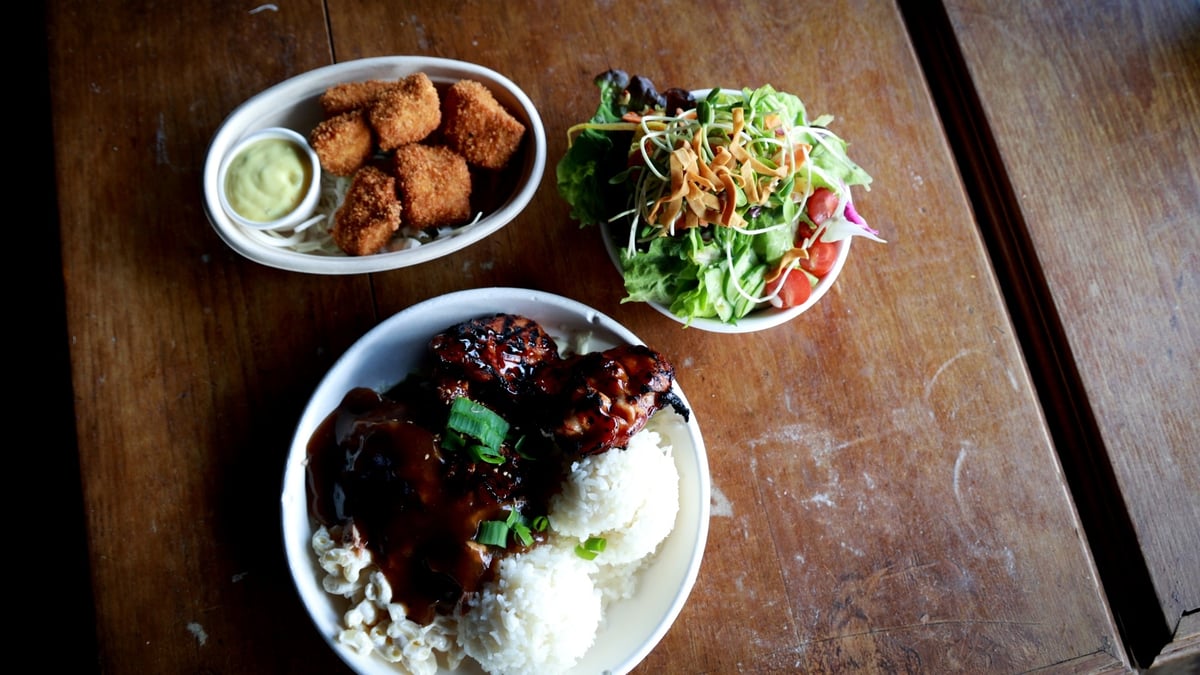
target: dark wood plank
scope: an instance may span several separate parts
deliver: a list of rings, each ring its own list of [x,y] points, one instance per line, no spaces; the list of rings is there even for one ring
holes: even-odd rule
[[[18,341],[24,373],[35,363],[38,375],[29,385],[28,400],[37,401],[37,450],[24,455],[22,483],[34,475],[35,502],[42,525],[52,528],[52,535],[42,539],[42,553],[54,561],[62,579],[49,594],[25,588],[17,596],[36,610],[26,620],[35,625],[51,625],[67,613],[92,626],[94,613],[86,543],[87,535],[82,498],[71,379],[70,351],[68,347],[58,214],[55,208],[34,209],[33,227],[26,229],[21,253],[37,261],[35,265],[22,264],[20,283],[28,288],[13,295],[12,315],[37,318],[25,322]],[[54,151],[46,45],[42,40],[28,57],[31,63],[21,81],[30,97],[28,119],[39,121],[28,129],[22,144],[34,143],[30,166],[37,196],[46,196],[46,205],[56,204]],[[84,673],[95,672],[97,655],[95,630],[79,631],[75,648],[60,655],[59,666],[70,672]],[[48,635],[34,641],[33,649],[55,650],[55,639]],[[18,23],[22,30],[43,31],[45,23],[43,10],[28,26]]]
[[[100,667],[106,672],[288,672],[338,668],[338,661],[327,649],[289,650],[286,635],[306,634],[315,641],[286,572],[280,546],[278,498],[288,437],[307,395],[336,356],[375,320],[367,278],[323,278],[273,271],[243,259],[223,244],[208,224],[201,205],[201,172],[208,141],[226,115],[244,99],[281,79],[331,62],[320,2],[290,3],[274,10],[224,3],[181,7],[154,3],[124,3],[117,12],[92,3],[48,3],[47,33],[68,332]]]
[[[993,241],[1015,312],[1027,318],[1026,351],[1040,374],[1045,403],[1115,610],[1138,660],[1147,666],[1168,641],[1195,639],[1178,631],[1179,619],[1200,607],[1200,455],[1197,451],[1200,340],[1188,317],[1195,315],[1200,239],[1194,216],[1200,209],[1200,132],[1200,15],[1194,2],[1098,3],[1034,2],[1008,12],[979,2],[946,2],[951,27],[965,67],[958,80],[958,100],[949,100],[969,120],[954,120],[966,157],[968,180],[978,185],[981,223]]]

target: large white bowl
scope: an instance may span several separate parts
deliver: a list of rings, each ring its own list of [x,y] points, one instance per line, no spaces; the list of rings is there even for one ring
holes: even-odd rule
[[[576,301],[539,291],[511,288],[488,288],[458,292],[431,299],[397,313],[368,332],[345,352],[321,381],[300,418],[287,459],[281,502],[284,540],[289,567],[299,593],[320,634],[350,667],[362,675],[398,675],[397,667],[374,655],[363,657],[335,641],[340,619],[347,608],[343,599],[325,592],[320,580],[323,575],[311,547],[313,523],[307,508],[305,461],[308,441],[315,430],[352,387],[365,386],[381,391],[391,387],[416,368],[433,335],[459,322],[502,312],[522,315],[538,321],[554,337],[590,332],[590,351],[622,344],[642,344],[635,335],[609,317]],[[673,531],[662,544],[654,560],[641,570],[636,596],[610,605],[594,644],[572,672],[594,674],[628,672],[648,655],[669,629],[682,608],[696,580],[706,542],[709,523],[711,486],[705,447],[694,413],[687,422],[669,407],[655,415],[654,423],[671,443],[680,478],[680,507]],[[468,659],[458,673],[481,672],[476,664]],[[686,405],[688,401],[676,382],[675,392]]]
[[[265,265],[292,271],[331,275],[379,272],[422,263],[456,252],[492,234],[514,219],[529,204],[543,176],[546,157],[545,131],[538,112],[528,96],[509,79],[488,68],[456,60],[419,56],[389,56],[356,60],[319,68],[283,81],[250,98],[229,115],[211,140],[203,172],[204,205],[208,218],[219,236],[233,249],[248,258]],[[494,211],[427,244],[409,249],[364,256],[323,255],[299,252],[264,243],[261,233],[249,231],[232,221],[220,204],[218,173],[227,154],[243,138],[265,127],[288,127],[306,137],[323,116],[318,97],[333,84],[374,79],[394,80],[418,72],[424,72],[436,86],[446,86],[464,78],[484,83],[502,105],[527,127],[521,164],[506,170],[519,172],[513,191]]]

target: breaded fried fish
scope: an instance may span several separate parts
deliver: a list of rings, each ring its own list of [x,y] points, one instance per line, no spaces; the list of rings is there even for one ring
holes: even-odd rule
[[[365,112],[360,109],[338,114],[317,124],[310,133],[310,143],[317,154],[323,170],[337,176],[350,176],[367,162],[374,150],[374,137],[365,116]]]
[[[494,170],[503,168],[518,149],[525,132],[525,126],[502,106],[482,83],[471,80],[460,80],[447,89],[445,96],[443,133],[448,145],[466,158],[471,165]]]
[[[401,205],[397,198],[394,177],[373,165],[366,165],[355,173],[342,205],[336,212],[331,234],[336,244],[349,255],[368,255],[380,251],[389,241],[400,225]]]
[[[397,192],[403,204],[406,228],[416,230],[456,225],[466,222],[471,217],[471,175],[466,160],[448,147],[414,143],[399,146],[394,152],[394,171],[397,182]]]
[[[367,108],[381,92],[396,85],[396,81],[374,79],[365,81],[340,83],[329,87],[319,98],[319,102],[326,117],[331,117],[353,110]]]
[[[422,141],[439,127],[441,120],[440,97],[433,83],[425,73],[415,73],[401,79],[396,85],[381,91],[368,108],[368,121],[375,132],[380,150],[388,152],[404,144]]]

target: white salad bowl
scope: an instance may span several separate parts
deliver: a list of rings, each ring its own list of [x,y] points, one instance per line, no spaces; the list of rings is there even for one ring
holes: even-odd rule
[[[560,342],[571,336],[588,336],[588,350],[598,350],[621,344],[642,344],[638,337],[609,317],[576,301],[539,291],[513,288],[486,288],[451,293],[412,306],[383,321],[352,345],[337,361],[316,388],[296,427],[286,464],[281,503],[283,537],[290,571],[300,596],[321,636],[354,671],[363,675],[398,675],[399,669],[373,653],[364,657],[336,640],[340,621],[347,608],[345,599],[328,593],[322,587],[322,572],[310,543],[315,527],[308,509],[305,463],[309,438],[350,389],[363,386],[385,391],[417,368],[432,336],[459,322],[503,312],[532,318]],[[679,508],[673,530],[659,546],[654,558],[639,570],[638,588],[633,597],[615,602],[608,608],[594,642],[571,673],[626,673],[643,660],[664,636],[680,612],[697,578],[709,527],[711,485],[705,447],[694,413],[686,420],[669,407],[657,413],[652,423],[672,446],[679,475]],[[455,674],[481,672],[476,663],[468,658]],[[687,401],[677,382],[673,390],[686,406]]]
[[[683,318],[671,312],[668,306],[658,302],[646,301],[649,305],[662,314],[688,327],[709,332],[731,334],[751,333],[777,327],[798,317],[819,302],[834,284],[849,255],[851,237],[838,242],[838,254],[830,271],[815,284],[809,297],[804,303],[790,308],[778,308],[765,304],[733,323],[723,321],[718,318]],[[609,257],[619,273],[623,273],[620,257],[620,245],[616,239],[623,240],[627,238],[626,232],[615,235],[606,227],[601,227],[604,244]],[[691,92],[698,100],[708,95],[713,89],[698,89]],[[724,88],[724,93],[740,93],[739,89]]]
[[[508,78],[483,66],[450,59],[419,56],[384,56],[350,61],[319,68],[278,83],[245,101],[226,118],[210,142],[203,172],[204,207],[213,228],[226,244],[247,258],[267,266],[298,272],[332,275],[370,273],[402,268],[443,257],[484,239],[512,221],[532,200],[544,172],[546,157],[546,138],[541,118],[530,98]],[[265,128],[279,127],[293,130],[306,138],[323,116],[318,97],[328,88],[337,84],[375,79],[394,80],[419,72],[425,73],[439,90],[466,78],[486,85],[498,102],[526,126],[526,135],[519,152],[505,172],[513,172],[511,193],[492,200],[497,206],[469,224],[451,230],[420,246],[362,256],[303,252],[279,245],[277,237],[236,223],[221,204],[220,171],[232,150],[246,137]]]

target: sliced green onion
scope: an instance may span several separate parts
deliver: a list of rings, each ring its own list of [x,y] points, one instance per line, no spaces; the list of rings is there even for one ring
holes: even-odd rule
[[[510,527],[503,521],[484,521],[480,523],[478,532],[475,538],[477,542],[489,546],[506,547],[508,534]]]
[[[467,448],[471,454],[473,459],[491,464],[501,464],[505,461],[504,457],[498,450],[477,444],[472,444]]]
[[[518,523],[512,526],[511,530],[516,538],[519,540],[522,545],[528,547],[533,543],[532,535],[529,527],[523,523]]]
[[[466,440],[461,434],[452,431],[448,431],[442,435],[441,448],[450,451],[458,451],[463,449],[466,445]]]
[[[526,452],[522,449],[526,442],[527,436],[523,434],[511,434],[512,437],[508,438],[508,445],[523,458],[532,460],[534,457]]]
[[[453,401],[446,426],[449,430],[478,439],[481,445],[498,450],[509,429],[508,422],[488,408],[465,397],[459,397]]]
[[[530,546],[533,542],[530,528],[524,516],[514,509],[510,513],[505,523],[510,529],[516,538],[520,541],[523,546]]]
[[[478,533],[475,538],[477,542],[487,545],[507,548],[508,536],[510,532],[519,540],[522,545],[527,547],[533,544],[534,540],[532,535],[533,531],[544,531],[548,526],[549,520],[544,516],[539,516],[531,522],[516,509],[511,509],[505,521],[494,520],[481,522]],[[601,540],[601,550],[604,542]]]
[[[504,463],[505,457],[500,451],[501,445],[510,429],[508,422],[488,408],[465,397],[458,397],[452,403],[442,443],[443,448],[449,450],[467,450],[474,460],[496,465]],[[479,441],[472,443],[467,437]]]
[[[580,557],[587,560],[594,560],[597,555],[605,550],[606,546],[606,539],[602,537],[589,537],[587,540],[577,545],[575,549],[576,554]]]

